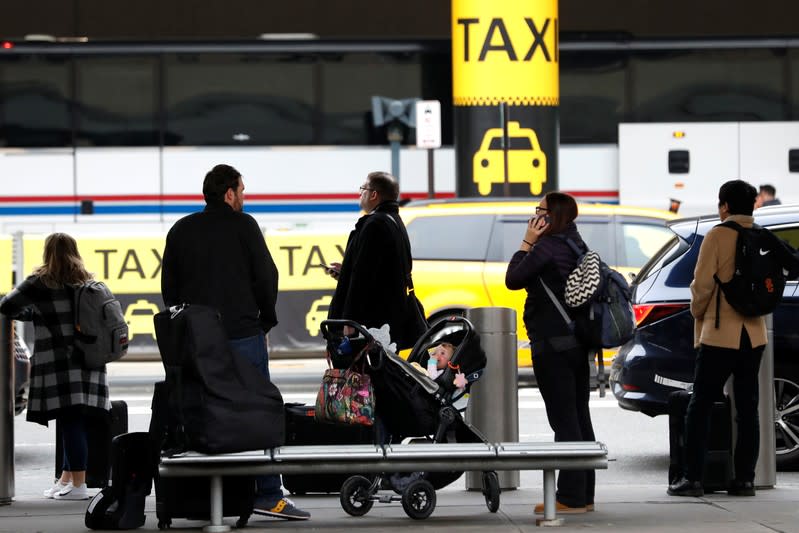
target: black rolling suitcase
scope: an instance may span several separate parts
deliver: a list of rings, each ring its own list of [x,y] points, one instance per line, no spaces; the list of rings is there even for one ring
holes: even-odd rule
[[[169,528],[173,518],[183,518],[193,520],[210,520],[210,480],[206,478],[162,478],[157,475],[157,468],[154,475],[156,498],[156,512],[159,529]],[[175,431],[175,418],[169,407],[167,383],[163,381],[155,383],[152,405],[152,411],[149,434],[153,456],[156,466],[160,455],[160,451],[170,452],[176,444]],[[246,525],[252,513],[254,505],[255,484],[254,477],[233,476],[228,478],[223,478],[223,516],[238,516],[237,527],[242,527]]]
[[[726,491],[732,479],[733,470],[731,406],[729,398],[725,397],[713,403],[708,438],[708,444],[703,477],[703,487],[705,492]],[[685,417],[691,396],[689,391],[676,391],[669,395],[667,407],[669,418],[670,455],[669,478],[669,484],[676,482],[683,473],[685,461]]]
[[[86,475],[87,488],[101,488],[107,485],[111,471],[112,443],[113,438],[128,431],[128,413],[127,404],[123,401],[111,401],[111,407],[110,416],[89,416],[86,423],[88,447],[88,461]],[[55,478],[61,477],[63,458],[62,429],[56,424]]]
[[[286,404],[286,445],[350,444],[368,444],[374,442],[374,431],[371,427],[328,424],[315,421],[314,416],[315,407],[302,404]],[[338,493],[342,485],[347,478],[353,475],[364,475],[356,473],[345,473],[343,474],[295,474],[282,476],[284,488],[294,494],[302,495],[308,493]],[[370,480],[374,475],[366,475]]]

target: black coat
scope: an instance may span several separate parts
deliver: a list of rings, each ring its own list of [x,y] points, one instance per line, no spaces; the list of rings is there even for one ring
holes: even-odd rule
[[[566,310],[564,296],[566,278],[577,264],[577,256],[562,237],[570,237],[582,250],[586,247],[574,223],[570,223],[559,236],[549,235],[542,236],[528,252],[520,251],[515,252],[508,266],[505,279],[507,288],[511,290],[527,289],[527,296],[524,307],[523,321],[527,330],[528,337],[533,344],[557,337],[571,336],[571,331],[540,283],[542,279]]]
[[[162,263],[161,287],[164,303],[169,306],[185,303],[209,306],[219,310],[227,336],[233,339],[255,336],[261,331],[267,332],[277,324],[276,303],[278,288],[278,272],[257,222],[251,215],[235,211],[225,203],[218,205],[208,205],[204,211],[189,215],[177,221],[168,233]]]
[[[350,319],[366,327],[380,328],[383,324],[389,324],[392,341],[398,341],[399,346],[408,344],[404,331],[404,319],[408,314],[406,308],[406,268],[412,268],[410,248],[404,226],[398,212],[398,204],[394,202],[383,202],[371,213],[360,217],[349,236],[336,289],[329,308],[328,317],[332,319]],[[388,217],[394,218],[396,225]]]

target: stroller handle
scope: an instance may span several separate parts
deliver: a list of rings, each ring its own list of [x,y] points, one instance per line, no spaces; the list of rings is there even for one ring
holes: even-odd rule
[[[357,322],[345,319],[328,319],[320,322],[320,330],[323,336],[326,340],[330,340],[330,326],[341,326],[343,331],[343,326],[350,326],[364,336],[367,342],[372,342],[374,339],[372,335],[368,332],[364,326]]]

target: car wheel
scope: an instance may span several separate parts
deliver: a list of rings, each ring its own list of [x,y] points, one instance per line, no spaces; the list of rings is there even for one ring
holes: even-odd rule
[[[776,460],[778,469],[799,465],[799,385],[793,381],[783,378],[774,378],[775,406],[775,426]]]

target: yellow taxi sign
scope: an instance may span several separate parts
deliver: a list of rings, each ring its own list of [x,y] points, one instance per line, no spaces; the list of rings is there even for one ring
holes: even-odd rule
[[[495,0],[488,2],[481,0],[452,0],[452,13],[453,98],[455,106],[487,106],[507,102],[512,105],[557,106],[559,102],[558,62],[559,56],[557,0],[540,0],[536,2],[520,2],[516,0]]]

